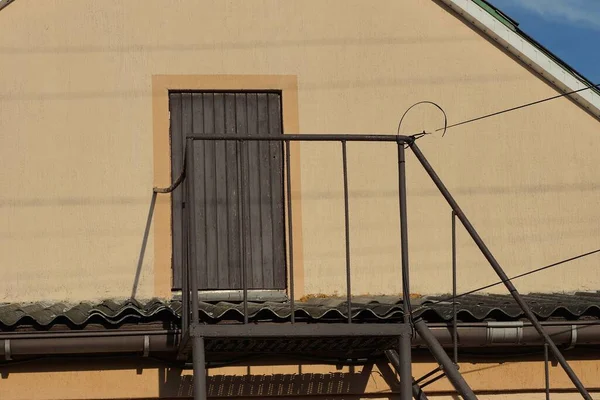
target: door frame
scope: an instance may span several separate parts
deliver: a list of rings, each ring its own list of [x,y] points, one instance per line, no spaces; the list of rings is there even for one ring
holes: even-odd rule
[[[171,164],[169,98],[169,91],[259,91],[276,90],[281,91],[283,134],[299,134],[298,103],[298,90],[297,77],[293,75],[153,75],[152,80],[154,171],[154,187],[168,187],[171,183]],[[178,293],[172,291],[172,239],[171,194],[157,197],[154,216],[154,296],[164,298],[170,298]],[[291,183],[294,203],[293,208],[294,262],[295,297],[299,298],[304,295],[304,281],[302,227],[302,206],[300,184],[300,142],[291,142]],[[287,223],[289,216],[284,202],[286,227],[286,243],[290,243],[287,239]],[[289,250],[286,245],[286,256],[289,265]],[[288,270],[287,285],[288,292],[290,279]]]

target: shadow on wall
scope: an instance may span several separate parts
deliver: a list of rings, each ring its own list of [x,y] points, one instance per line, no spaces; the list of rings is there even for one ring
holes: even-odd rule
[[[340,396],[345,399],[353,399],[365,394],[373,369],[374,363],[360,368],[360,373],[351,367],[349,372],[338,372],[326,374],[310,373],[303,373],[301,365],[296,365],[298,373],[280,374],[267,374],[257,375],[254,367],[247,367],[247,375],[221,375],[209,376],[207,380],[207,389],[209,397],[215,398],[244,397],[258,398],[276,396],[284,396],[290,399],[295,398],[291,396]],[[182,369],[166,368],[159,371],[160,389],[160,397],[188,397],[193,396],[193,375],[182,375]],[[398,379],[387,363],[377,363],[378,368],[385,380],[393,391],[398,388]],[[397,399],[395,395],[384,395],[379,398]]]

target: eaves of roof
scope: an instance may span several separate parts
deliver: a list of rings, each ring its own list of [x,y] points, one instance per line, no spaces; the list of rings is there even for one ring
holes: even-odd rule
[[[37,330],[47,330],[54,325],[63,324],[74,329],[84,328],[88,324],[101,324],[108,328],[117,328],[126,324],[139,324],[159,321],[170,324],[180,322],[181,301],[153,299],[148,301],[124,300],[107,300],[100,302],[84,302],[76,304],[58,303],[20,303],[0,304],[0,331],[10,331],[25,325]],[[600,292],[569,294],[531,294],[523,297],[540,320],[600,319]],[[468,295],[457,300],[457,317],[460,322],[511,321],[523,319],[524,315],[510,295]],[[396,297],[380,296],[376,297],[354,297],[352,307],[353,321],[365,323],[397,322],[402,320],[402,301]],[[343,298],[316,298],[295,304],[296,321],[319,322],[342,322],[347,320],[347,303]],[[243,321],[243,304],[230,302],[204,302],[200,301],[200,317],[203,322],[212,323]],[[438,302],[445,296],[413,299],[414,314],[432,323],[451,321],[453,314],[451,302]],[[249,321],[258,322],[284,322],[290,319],[290,305],[286,302],[248,302]]]
[[[14,2],[16,0],[0,0],[0,10],[4,9],[6,7],[10,4]]]
[[[565,93],[593,86],[594,84],[554,54],[518,28],[519,24],[493,5],[487,0],[440,0],[464,19],[467,23],[471,24],[537,73],[544,79],[553,85],[561,92]],[[593,88],[569,96],[579,104],[579,105],[595,117],[600,120],[600,89]]]

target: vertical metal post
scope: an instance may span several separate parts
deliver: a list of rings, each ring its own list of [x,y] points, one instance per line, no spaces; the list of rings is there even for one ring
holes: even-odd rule
[[[206,400],[207,398],[206,371],[205,358],[204,337],[194,337],[193,342],[193,378],[194,376],[193,384],[194,400]]]
[[[239,140],[236,147],[238,153],[236,158],[238,177],[238,186],[239,200],[238,211],[240,223],[240,254],[241,272],[243,295],[243,318],[244,324],[248,324],[248,287],[247,276],[246,253],[246,245],[245,241],[246,223],[244,214],[243,197],[246,193],[245,182],[242,175],[244,171],[242,166],[245,166],[245,156],[244,140]]]
[[[190,174],[190,177],[186,180],[186,184],[182,187],[183,195],[183,209],[181,214],[182,218],[182,250],[183,255],[182,260],[183,261],[182,276],[182,335],[184,335],[188,332],[190,315],[189,296],[190,292],[189,281],[188,276],[189,278],[190,259],[189,254],[189,230],[191,225],[189,223],[189,194],[190,180],[193,179],[194,174]]]
[[[292,222],[293,218],[292,207],[291,172],[290,140],[285,140],[286,164],[286,180],[288,227],[288,238],[289,242],[288,244],[289,264],[290,268],[289,272],[290,276],[290,311],[291,323],[295,323],[295,297],[294,274],[294,258],[293,227]]]
[[[548,348],[548,344],[544,342],[544,352],[545,380],[545,386],[546,400],[550,400],[550,391],[549,370],[549,361]]]
[[[413,141],[410,145],[411,149],[443,196],[454,211],[461,222],[471,237],[517,303],[520,307],[527,318],[542,337],[549,347],[557,361],[558,361],[581,395],[587,400],[593,400],[590,395],[581,382],[549,335],[545,331],[534,314],[519,293],[489,249],[452,196],[415,142]]]
[[[456,215],[454,211],[452,211],[452,292],[453,300],[452,304],[453,314],[453,360],[455,364],[458,364],[458,347],[457,324],[456,297],[457,295],[457,283],[456,244]]]
[[[477,398],[472,390],[459,372],[456,366],[448,356],[443,348],[429,329],[426,324],[422,319],[419,319],[414,322],[414,326],[419,335],[427,345],[431,353],[442,367],[448,379],[459,393],[465,400],[476,400]]]
[[[400,360],[397,352],[393,350],[385,350],[384,353],[396,371],[398,374],[400,370]],[[425,394],[421,389],[417,382],[416,383],[413,379],[412,384],[412,392],[414,400],[428,400],[428,398]]]
[[[403,297],[403,311],[405,328],[400,338],[400,377],[401,383],[400,395],[401,400],[407,400],[412,398],[411,347],[412,332],[411,323],[410,290],[409,275],[408,246],[407,212],[406,189],[405,158],[405,151],[403,142],[397,142],[398,156],[399,196],[400,231],[401,245],[401,257]]]
[[[194,177],[195,173],[194,144],[194,140],[189,137],[186,141],[186,166],[188,181],[188,197],[189,201],[186,205],[189,215],[189,251],[188,266],[189,264],[188,278],[191,289],[192,315],[190,323],[194,324],[199,322],[198,287],[197,270],[197,244],[196,213],[196,198]]]
[[[341,141],[342,147],[343,177],[344,195],[344,206],[345,228],[345,237],[346,279],[347,301],[348,323],[352,323],[351,291],[351,276],[350,245],[349,218],[349,207],[348,184],[347,159],[347,142],[343,140]]]

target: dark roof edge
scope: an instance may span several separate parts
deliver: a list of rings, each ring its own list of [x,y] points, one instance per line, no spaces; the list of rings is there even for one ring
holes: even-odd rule
[[[580,73],[543,46],[518,28],[518,23],[509,17],[486,0],[436,0],[443,4],[456,13],[458,17],[468,24],[473,26],[483,34],[495,42],[505,51],[519,60],[549,84],[563,93],[588,88],[595,85]],[[600,120],[600,89],[592,88],[569,95],[570,99],[576,102],[580,107],[598,120]]]
[[[578,79],[588,84],[588,86],[594,86],[595,83],[586,78],[586,77],[573,67],[555,54],[532,37],[520,29],[518,22],[490,3],[486,0],[472,0],[501,22],[514,31],[537,48],[547,56],[560,65]],[[592,90],[600,94],[600,88],[592,88]]]
[[[15,1],[16,0],[0,0],[0,11]]]

